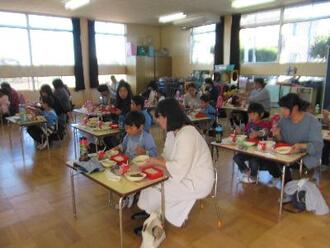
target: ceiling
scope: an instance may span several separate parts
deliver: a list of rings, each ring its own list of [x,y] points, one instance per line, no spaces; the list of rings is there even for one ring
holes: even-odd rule
[[[91,0],[90,4],[74,11],[69,11],[64,9],[64,5],[62,0],[0,0],[0,10],[7,10],[28,12],[49,14],[63,16],[72,16],[87,17],[93,19],[127,23],[158,24],[158,16],[169,14],[176,12],[181,11],[187,14],[208,13],[222,15],[239,12],[236,10],[230,8],[231,0]],[[286,5],[299,2],[306,2],[306,0],[277,0],[273,3],[247,9],[240,10],[240,12],[245,12],[260,9]]]

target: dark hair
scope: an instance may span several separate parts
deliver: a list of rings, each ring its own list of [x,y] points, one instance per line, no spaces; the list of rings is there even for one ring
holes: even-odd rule
[[[187,89],[192,88],[196,89],[196,87],[195,83],[190,83],[187,85]]]
[[[2,82],[1,84],[1,88],[5,94],[10,94],[11,88],[10,84],[7,82]]]
[[[207,104],[210,100],[210,97],[208,95],[204,94],[200,97],[200,100],[206,102]]]
[[[157,90],[158,88],[157,82],[154,80],[153,80],[149,82],[148,87],[151,87],[153,91],[154,90]]]
[[[141,106],[141,109],[144,109],[144,101],[145,101],[144,97],[139,95],[136,95],[132,97],[132,100],[136,105]]]
[[[4,96],[8,96],[7,95],[3,90],[4,89],[0,89],[0,98]]]
[[[99,85],[97,89],[99,93],[100,92],[101,93],[102,92],[106,92],[104,91],[109,92],[109,89],[107,85],[106,84],[102,84],[100,85]]]
[[[125,125],[132,126],[137,126],[135,127],[140,128],[142,124],[143,126],[145,122],[145,118],[143,114],[137,111],[132,111],[127,113],[125,120]]]
[[[266,84],[263,78],[255,78],[254,81],[255,83],[259,83],[262,87],[265,87]]]
[[[55,89],[59,89],[64,87],[63,81],[59,78],[57,78],[53,80],[52,83]]]
[[[48,96],[54,97],[53,96],[53,92],[51,88],[48,84],[43,84],[40,88],[39,92],[41,96],[41,92],[45,92],[47,95]]]
[[[293,93],[290,93],[280,98],[279,102],[279,106],[282,107],[287,108],[291,111],[290,112],[293,110],[294,106],[297,106],[300,112],[301,111],[305,111],[308,107],[309,103],[301,99],[297,94]]]
[[[127,89],[128,93],[127,99],[128,97],[130,101],[132,97],[132,93],[131,88],[129,84],[123,80],[124,81],[120,81],[120,82],[117,89],[116,96],[117,101],[124,100],[120,98],[119,93],[120,88],[124,88],[123,87]]]
[[[210,78],[206,78],[205,81],[206,84],[211,84],[213,87],[213,83],[214,84],[212,79]]]
[[[42,103],[44,103],[48,105],[49,107],[54,108],[54,101],[52,97],[50,96],[42,96],[41,99]]]
[[[160,115],[164,117],[167,117],[167,131],[174,131],[181,128],[182,127],[186,124],[190,124],[189,120],[181,108],[180,105],[176,99],[172,98],[167,98],[160,102],[159,102],[156,108],[155,112],[155,116],[157,119]]]
[[[260,115],[261,116],[263,115],[265,111],[263,105],[259,103],[251,103],[248,108],[248,111],[246,112],[251,113],[256,113]]]

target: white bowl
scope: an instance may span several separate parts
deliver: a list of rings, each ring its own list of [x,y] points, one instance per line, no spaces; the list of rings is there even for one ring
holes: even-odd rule
[[[279,147],[275,148],[275,151],[280,154],[285,155],[286,155],[290,153],[292,148],[289,146],[281,146],[283,147]]]
[[[101,161],[100,161],[103,167],[107,168],[111,168],[112,166],[116,165],[116,162],[108,159],[106,159]]]
[[[148,160],[150,157],[147,155],[138,155],[140,156],[136,156],[132,161],[133,164],[140,166],[145,164],[146,160]]]
[[[130,181],[135,182],[142,181],[146,176],[146,174],[141,172],[127,172],[125,175],[126,179]]]

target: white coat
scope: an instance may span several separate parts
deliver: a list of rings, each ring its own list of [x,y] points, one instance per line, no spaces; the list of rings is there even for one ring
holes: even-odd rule
[[[164,183],[165,191],[165,217],[173,225],[180,227],[188,216],[196,200],[204,198],[210,194],[214,181],[214,172],[212,158],[207,144],[195,127],[191,126],[185,126],[176,133],[172,132],[168,132],[166,138],[163,156],[166,161],[166,166],[171,178]],[[149,213],[160,210],[161,198],[159,189],[155,188],[146,188],[141,192],[138,204],[139,207]]]

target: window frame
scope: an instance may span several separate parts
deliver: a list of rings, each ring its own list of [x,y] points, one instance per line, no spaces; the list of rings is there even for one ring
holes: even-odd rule
[[[207,34],[214,33],[214,37],[215,36],[213,48],[215,47],[216,39],[216,24],[208,24],[206,25],[205,25],[194,27],[190,29],[190,49],[190,64],[195,65],[201,64],[202,65],[213,65],[214,63],[214,55],[213,57],[213,61],[210,63],[202,63],[202,64],[198,62],[194,62],[193,60],[194,46],[194,36],[202,35]],[[194,33],[194,29],[197,28],[204,26],[208,26],[210,25],[214,25],[214,30],[212,31],[203,31]]]
[[[59,16],[43,14],[29,13],[25,12],[5,11],[1,11],[1,12],[21,14],[25,16],[26,22],[26,26],[8,25],[0,24],[0,27],[6,28],[21,29],[25,30],[27,31],[28,41],[28,45],[29,61],[30,65],[26,65],[23,67],[35,68],[56,66],[57,67],[59,66],[55,65],[34,65],[33,62],[32,48],[31,33],[32,30],[42,31],[61,32],[67,32],[72,34],[72,41],[73,39],[73,25],[71,30],[65,29],[40,28],[32,27],[31,26],[29,20],[29,16],[31,15],[35,16],[65,18],[71,21],[70,17]],[[23,76],[19,75],[10,78],[31,78],[31,82],[32,88],[30,86],[25,90],[36,91],[38,90],[36,86],[37,84],[37,78],[42,77],[57,77],[61,78],[67,76],[74,76],[74,74],[72,70],[72,75],[45,75],[41,76],[37,75],[27,75]],[[74,57],[73,60],[73,64],[71,65],[60,65],[59,67],[74,67]],[[3,65],[5,66],[9,66],[11,67],[13,65]],[[74,55],[74,50],[73,52],[73,57]]]
[[[276,61],[270,62],[241,62],[241,64],[245,64],[249,65],[254,64],[271,64],[276,63],[280,64],[303,63],[320,63],[316,61],[311,61],[311,55],[309,52],[307,55],[307,61],[303,62],[285,62],[281,63],[280,61],[282,49],[282,29],[285,24],[292,24],[296,23],[309,22],[308,37],[308,48],[312,47],[311,46],[311,35],[312,23],[315,21],[330,19],[330,11],[328,16],[316,17],[311,17],[298,19],[288,20],[284,20],[284,13],[285,9],[290,8],[305,6],[311,6],[315,5],[323,3],[310,3],[308,4],[301,4],[278,8],[274,8],[255,12],[246,13],[246,15],[252,14],[256,14],[262,12],[263,12],[280,9],[280,17],[279,21],[268,22],[257,24],[250,24],[240,25],[240,30],[244,29],[262,27],[274,25],[279,25],[278,46],[278,52],[277,56]]]

